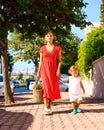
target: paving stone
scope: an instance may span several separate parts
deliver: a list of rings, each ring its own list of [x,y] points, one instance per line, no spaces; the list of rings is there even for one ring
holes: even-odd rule
[[[77,113],[76,115],[72,115],[71,113],[72,109],[71,104],[68,99],[69,97],[67,92],[61,92],[61,99],[59,100],[54,101],[52,107],[53,114],[49,116],[43,115],[42,116],[43,106],[44,106],[42,101],[42,103],[36,103],[34,102],[32,93],[31,92],[29,93],[24,93],[16,94],[14,95],[15,103],[7,106],[4,106],[3,100],[0,99],[0,130],[93,130],[104,130],[104,99],[95,99],[91,97],[87,96],[85,96],[82,105],[81,103],[82,113]]]

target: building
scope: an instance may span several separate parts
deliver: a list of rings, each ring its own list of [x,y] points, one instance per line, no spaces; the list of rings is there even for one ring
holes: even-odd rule
[[[86,26],[85,31],[85,39],[87,35],[87,34],[98,27],[100,27],[100,22],[93,22],[92,25],[88,26]]]

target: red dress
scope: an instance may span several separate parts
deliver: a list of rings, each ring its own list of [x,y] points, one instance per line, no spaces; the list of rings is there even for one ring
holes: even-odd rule
[[[53,100],[61,98],[60,97],[60,90],[58,77],[56,76],[57,66],[57,60],[58,54],[61,49],[61,47],[57,45],[54,45],[54,47],[52,51],[52,52],[47,51],[46,45],[42,46],[40,49],[40,54],[41,52],[43,57],[42,59],[41,70],[41,74],[43,89],[44,93],[43,91],[43,97],[46,98]]]

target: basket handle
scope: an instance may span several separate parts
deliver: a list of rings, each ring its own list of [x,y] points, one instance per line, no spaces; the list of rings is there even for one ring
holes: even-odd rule
[[[38,80],[36,80],[35,83],[36,84],[40,83],[40,81]]]

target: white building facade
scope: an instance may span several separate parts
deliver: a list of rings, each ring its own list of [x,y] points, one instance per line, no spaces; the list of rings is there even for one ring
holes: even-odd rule
[[[88,26],[86,26],[85,31],[85,39],[87,35],[87,34],[91,32],[93,30],[99,27],[100,27],[100,22],[93,22],[92,25]]]

